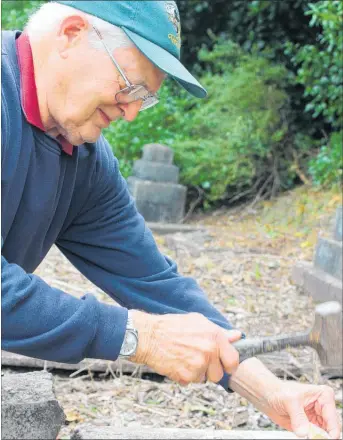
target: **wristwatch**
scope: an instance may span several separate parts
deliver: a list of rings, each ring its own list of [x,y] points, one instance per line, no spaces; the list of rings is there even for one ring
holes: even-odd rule
[[[128,313],[128,318],[127,323],[126,330],[123,343],[120,351],[119,356],[125,358],[133,356],[136,353],[138,345],[138,333],[137,329],[134,328],[133,321],[130,311]]]

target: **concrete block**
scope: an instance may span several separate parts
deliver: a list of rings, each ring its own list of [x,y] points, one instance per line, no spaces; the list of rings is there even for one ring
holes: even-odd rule
[[[56,439],[65,419],[64,413],[54,395],[52,375],[46,372],[31,372],[33,373],[11,374],[5,375],[2,379],[1,390],[2,388],[1,423],[1,435],[2,439]]]
[[[146,144],[143,148],[143,154],[142,156],[143,160],[147,161],[156,162],[167,164],[172,164],[173,160],[174,153],[173,150],[166,146],[159,144]]]
[[[343,239],[343,221],[342,206],[338,208],[336,212],[335,226],[334,233],[334,239],[340,241],[342,241]]]
[[[71,437],[72,440],[95,439],[121,439],[151,439],[155,440],[160,439],[221,439],[242,440],[247,439],[251,440],[266,439],[298,439],[295,435],[287,431],[264,431],[218,430],[196,429],[177,429],[165,428],[161,429],[139,428],[133,428],[95,427],[84,425],[74,431]]]
[[[342,281],[323,271],[315,267],[311,263],[305,262],[299,262],[293,267],[292,274],[292,279],[295,284],[302,288],[307,294],[311,295],[315,302],[336,301],[342,302]]]
[[[158,182],[165,182],[178,183],[179,175],[179,170],[177,166],[170,164],[166,164],[148,161],[140,159],[142,160],[136,160],[133,167],[133,176],[140,179],[153,181]]]
[[[332,240],[321,237],[319,237],[316,248],[314,260],[314,265],[325,272],[341,280],[342,280],[342,242],[336,240]]]
[[[184,210],[186,195],[186,187],[178,184],[155,182],[143,180],[130,176],[127,181],[129,189],[136,202],[137,209],[147,222],[165,222],[178,223],[184,216]]]

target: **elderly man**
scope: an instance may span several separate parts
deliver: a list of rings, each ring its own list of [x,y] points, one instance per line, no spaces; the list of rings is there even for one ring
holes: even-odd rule
[[[159,253],[151,233],[138,213],[109,146],[100,131],[119,118],[132,122],[140,112],[158,103],[157,92],[166,76],[170,76],[195,97],[206,97],[206,91],[179,61],[181,40],[179,14],[175,3],[170,1],[59,1],[46,4],[32,16],[24,32],[4,32],[2,38],[2,343],[5,350],[48,360],[76,363],[86,357],[113,360],[121,356],[148,366],[182,384],[207,380],[220,383],[229,392],[235,391],[247,398],[279,425],[300,435],[307,435],[310,421],[324,428],[334,438],[338,438],[340,429],[331,387],[282,382],[254,357],[239,363],[239,356],[232,343],[242,337],[208,301],[194,280],[180,276],[174,262]],[[119,303],[121,307],[101,303],[88,294],[79,299],[50,286],[32,273],[43,259],[53,244],[88,278]]]

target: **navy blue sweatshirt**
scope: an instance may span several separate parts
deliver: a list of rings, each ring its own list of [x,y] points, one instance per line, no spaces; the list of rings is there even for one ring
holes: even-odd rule
[[[118,163],[105,139],[101,137],[96,143],[88,143],[75,148],[71,156],[64,153],[56,140],[27,122],[21,107],[19,70],[14,40],[20,33],[2,32],[2,174],[1,179],[2,202],[1,223],[2,243],[2,348],[23,355],[59,362],[76,363],[85,358],[114,360],[118,357],[125,333],[128,309],[137,309],[156,314],[199,312],[215,323],[227,329],[232,328],[226,319],[211,305],[195,280],[180,275],[174,262],[159,252],[152,235],[136,207],[118,167]],[[120,306],[101,303],[92,295],[87,293],[80,299],[50,286],[42,278],[32,274],[54,243],[73,265],[91,281],[116,301]],[[220,384],[226,389],[228,378],[226,374]]]

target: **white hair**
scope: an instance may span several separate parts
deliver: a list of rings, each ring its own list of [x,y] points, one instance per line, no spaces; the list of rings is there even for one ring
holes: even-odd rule
[[[85,18],[100,31],[106,43],[111,51],[120,47],[131,47],[135,45],[133,43],[122,29],[92,15],[88,14],[69,6],[53,2],[49,2],[44,4],[36,11],[31,15],[25,27],[25,31],[27,32],[31,40],[38,40],[55,30],[57,30],[62,21],[69,16],[77,14],[87,17]],[[100,50],[105,50],[99,38],[91,26],[89,33],[89,41],[92,46]]]

